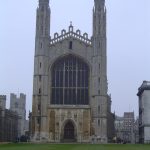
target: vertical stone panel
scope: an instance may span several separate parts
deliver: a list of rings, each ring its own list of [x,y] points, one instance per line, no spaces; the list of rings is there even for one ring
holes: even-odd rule
[[[89,117],[89,111],[88,110],[84,110],[83,113],[83,139],[86,140],[87,140],[90,134],[90,129],[89,131],[90,123],[89,121],[90,117],[89,119],[90,115]]]
[[[50,113],[49,126],[49,130],[50,138],[51,140],[55,140],[55,111],[51,111]]]

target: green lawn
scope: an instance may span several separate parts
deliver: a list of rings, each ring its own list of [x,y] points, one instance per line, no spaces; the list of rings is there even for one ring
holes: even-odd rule
[[[0,150],[150,150],[150,145],[127,145],[129,144],[123,145],[115,145],[117,144],[111,145],[113,144],[103,145],[81,144],[2,144],[4,145],[0,145]]]

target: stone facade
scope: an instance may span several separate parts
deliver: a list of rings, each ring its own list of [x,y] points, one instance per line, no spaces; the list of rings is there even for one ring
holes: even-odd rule
[[[134,116],[134,112],[125,112],[123,117],[120,117],[116,116],[115,118],[115,122],[116,138],[118,142],[120,142],[133,143],[131,144],[138,143],[139,139],[138,141],[138,119],[135,120]]]
[[[36,29],[35,51],[34,66],[33,96],[32,115],[32,141],[36,141],[60,142],[68,140],[69,136],[73,141],[80,142],[90,142],[92,137],[96,139],[98,138],[100,143],[107,143],[108,132],[107,124],[108,116],[107,74],[106,39],[106,15],[105,0],[94,0],[93,19],[93,33],[92,38],[89,38],[87,33],[81,34],[80,30],[74,31],[74,28],[71,22],[68,31],[62,29],[61,34],[55,33],[53,39],[50,35],[50,13],[49,0],[39,0],[39,7],[37,8]],[[82,89],[80,84],[84,79],[85,81]],[[75,77],[75,86],[69,84],[73,82]],[[65,71],[73,74],[68,77],[66,72]],[[80,72],[85,75],[83,77],[79,76]],[[53,77],[54,72],[57,74]],[[59,68],[55,70],[55,66]],[[63,71],[62,75],[58,75]],[[60,87],[56,85],[60,83]],[[80,91],[84,90],[84,94]],[[63,68],[64,66],[64,70],[60,70]],[[60,95],[62,95],[60,99]]]
[[[124,124],[123,126],[124,121],[123,117],[116,116],[115,119],[115,126],[116,138],[122,140],[123,140]]]
[[[82,107],[81,108],[77,107],[71,108],[66,106],[66,109],[64,106],[63,110],[61,107],[55,108],[50,108],[49,111],[49,126],[50,136],[49,141],[52,142],[57,142],[64,141],[64,128],[65,124],[69,121],[71,121],[75,123],[74,126],[76,127],[75,130],[75,140],[77,140],[79,142],[85,142],[89,141],[90,131],[91,115],[90,108]],[[54,123],[55,120],[56,126]]]
[[[6,107],[6,95],[0,95],[0,105],[1,109],[5,109]]]
[[[10,94],[10,110],[16,112],[17,112],[18,116],[19,116],[18,125],[18,137],[23,136],[21,135],[25,135],[25,131],[29,129],[28,128],[27,126],[28,126],[26,122],[27,122],[26,119],[26,95],[21,93],[20,96],[21,97],[16,97],[18,96],[14,94]]]
[[[16,112],[11,111],[7,109],[6,108],[6,96],[4,95],[0,95],[0,142],[11,142],[15,141],[18,135],[18,116]]]
[[[123,135],[123,139],[124,141],[129,143],[133,143],[134,142],[133,138],[134,140],[134,124],[135,120],[134,116],[134,112],[125,112],[124,115],[123,127],[124,129]]]
[[[150,81],[143,81],[142,85],[141,86],[138,90],[138,94],[137,94],[139,98],[139,142],[142,143],[150,143]]]

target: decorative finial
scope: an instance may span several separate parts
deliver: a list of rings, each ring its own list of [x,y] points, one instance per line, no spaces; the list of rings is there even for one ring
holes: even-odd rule
[[[70,26],[72,26],[72,21],[70,21]]]

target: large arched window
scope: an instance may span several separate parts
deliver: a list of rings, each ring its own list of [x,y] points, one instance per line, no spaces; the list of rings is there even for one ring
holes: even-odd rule
[[[51,104],[55,104],[74,105],[88,105],[89,103],[89,68],[87,64],[81,59],[78,58],[78,57],[71,55],[69,55],[57,60],[54,64],[51,71],[52,75],[52,87],[51,100]]]

